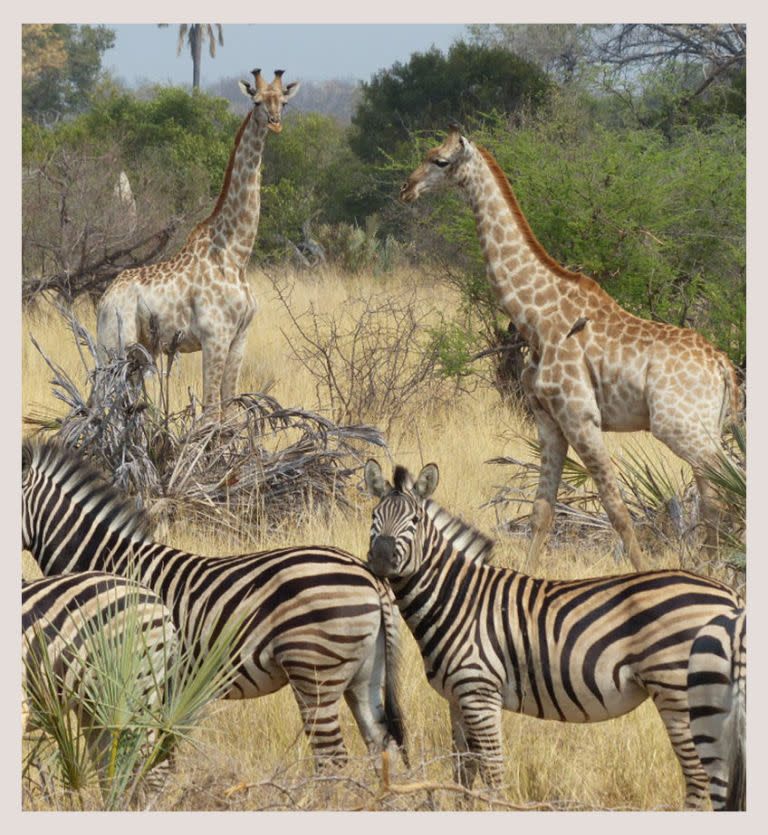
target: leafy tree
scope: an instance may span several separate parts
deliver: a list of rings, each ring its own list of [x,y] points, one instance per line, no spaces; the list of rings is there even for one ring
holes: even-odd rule
[[[267,143],[264,155],[262,189],[262,214],[257,246],[260,253],[271,257],[284,254],[287,246],[298,243],[321,224],[347,221],[355,217],[358,202],[364,194],[365,178],[362,164],[352,153],[346,142],[346,130],[336,119],[315,113],[292,114],[285,122],[285,131]]]
[[[167,87],[158,86],[152,90],[152,97],[144,100],[125,92],[112,92],[95,102],[89,112],[61,131],[62,141],[74,143],[87,137],[89,141],[116,141],[122,150],[127,165],[133,166],[152,161],[172,178],[176,204],[180,210],[200,196],[215,197],[220,190],[241,117],[231,113],[225,100],[196,91],[189,91],[177,86]]]
[[[615,34],[604,42],[599,50],[599,58],[606,68],[613,68],[613,75],[608,75],[608,88],[622,95],[642,125],[657,125],[668,131],[676,123],[691,121],[704,125],[726,112],[744,118],[746,114],[746,26],[742,24],[625,24],[615,27]]]
[[[494,109],[504,113],[512,113],[527,103],[540,101],[551,85],[547,76],[533,64],[512,54],[503,48],[456,42],[445,56],[436,47],[425,53],[414,53],[407,64],[397,62],[389,69],[378,72],[370,82],[362,85],[361,100],[352,119],[353,131],[350,140],[351,148],[366,162],[381,161],[382,153],[394,156],[416,131],[444,129],[450,120],[471,124]]]
[[[115,37],[114,31],[103,25],[97,26],[62,24],[24,24],[22,28],[22,114],[41,122],[53,123],[65,115],[84,111],[100,77],[102,56],[105,51],[113,46]]]

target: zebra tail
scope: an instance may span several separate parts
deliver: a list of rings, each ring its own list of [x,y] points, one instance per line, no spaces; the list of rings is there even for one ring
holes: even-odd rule
[[[409,768],[409,763],[405,725],[399,701],[400,679],[399,675],[400,653],[399,626],[391,591],[377,580],[379,591],[384,628],[385,648],[385,682],[384,705],[385,723],[387,731],[397,744],[404,763]]]

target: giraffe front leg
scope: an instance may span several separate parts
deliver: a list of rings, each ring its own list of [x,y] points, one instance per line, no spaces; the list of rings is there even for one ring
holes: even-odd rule
[[[221,418],[221,383],[229,346],[226,340],[208,338],[202,345],[203,407],[206,413],[206,420],[218,422]]]
[[[531,539],[527,553],[524,569],[535,573],[539,555],[553,522],[556,498],[569,443],[557,423],[535,395],[532,388],[532,374],[527,374],[524,370],[521,380],[537,424],[541,459],[539,481],[530,517]]]

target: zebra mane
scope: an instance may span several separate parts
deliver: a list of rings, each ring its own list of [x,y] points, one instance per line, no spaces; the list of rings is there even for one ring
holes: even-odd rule
[[[393,475],[393,489],[398,492],[403,492],[413,486],[413,479],[408,470],[403,465],[396,465]]]
[[[100,513],[111,529],[132,540],[147,539],[151,537],[154,527],[147,512],[136,504],[135,500],[107,482],[102,474],[75,450],[53,440],[33,441],[28,439],[22,442],[22,475],[31,469],[45,476],[60,487],[64,493],[70,497],[86,488],[88,492],[87,499],[89,505],[93,507],[97,500],[101,507]]]
[[[452,514],[430,499],[425,499],[424,506],[428,517],[437,531],[459,551],[465,559],[475,563],[490,564],[492,557],[492,549],[494,545],[494,541],[478,530]]]

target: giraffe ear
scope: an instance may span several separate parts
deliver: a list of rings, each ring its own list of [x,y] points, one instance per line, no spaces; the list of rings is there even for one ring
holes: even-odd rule
[[[257,91],[250,83],[244,80],[239,80],[238,85],[240,89],[244,94],[250,98],[252,98],[256,95]]]
[[[284,101],[286,101],[294,96],[298,91],[300,86],[300,82],[293,82],[284,87],[283,95]]]

